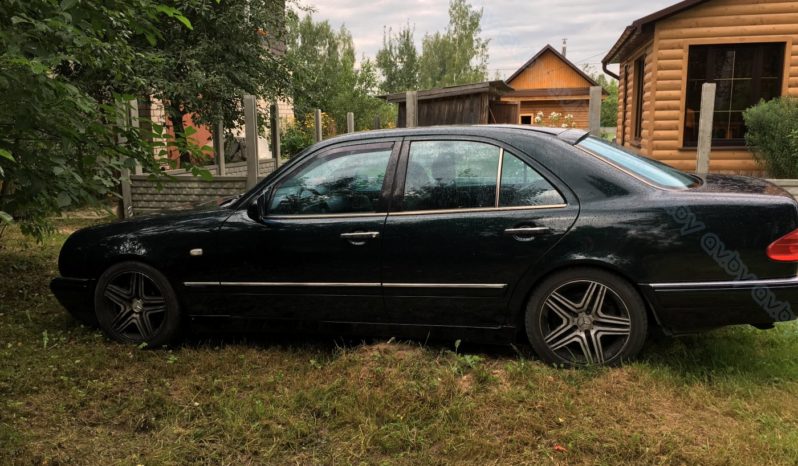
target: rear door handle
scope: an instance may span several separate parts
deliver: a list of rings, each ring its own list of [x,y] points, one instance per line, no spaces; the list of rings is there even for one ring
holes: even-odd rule
[[[371,231],[367,232],[357,232],[343,233],[339,236],[343,239],[348,241],[352,244],[356,246],[360,246],[365,245],[368,240],[375,239],[379,238],[380,234],[379,232],[374,232]]]
[[[355,240],[374,239],[378,238],[381,234],[378,232],[353,232],[349,233],[342,233],[340,236],[341,238],[349,240]]]
[[[529,239],[535,236],[550,232],[550,228],[546,227],[518,227],[514,228],[509,228],[503,231],[506,236],[511,236],[516,238],[520,238]]]

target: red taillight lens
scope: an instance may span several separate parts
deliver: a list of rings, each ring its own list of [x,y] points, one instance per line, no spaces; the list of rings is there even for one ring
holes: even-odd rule
[[[767,249],[767,254],[769,258],[776,261],[789,262],[798,262],[798,230],[795,230],[772,243]]]

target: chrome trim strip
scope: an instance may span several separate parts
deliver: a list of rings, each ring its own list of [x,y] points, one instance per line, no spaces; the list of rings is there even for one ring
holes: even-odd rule
[[[559,204],[557,205],[531,206],[505,207],[500,207],[460,209],[448,209],[421,211],[393,212],[388,214],[389,217],[396,216],[427,215],[448,214],[482,212],[495,212],[512,211],[535,210],[541,210],[565,208],[569,205],[565,204]]]
[[[452,283],[448,284],[438,283],[384,283],[382,287],[389,288],[438,288],[461,289],[503,289],[507,288],[508,284],[462,284]]]
[[[318,287],[327,288],[334,287],[357,288],[373,288],[377,287],[396,288],[439,288],[462,289],[503,289],[507,288],[508,284],[462,284],[452,283],[448,284],[436,283],[349,283],[343,282],[339,283],[325,282],[183,282],[186,287],[207,287],[214,286],[231,287],[235,286],[240,287]]]
[[[333,214],[324,214],[302,215],[288,215],[266,216],[264,220],[285,220],[308,219],[320,219],[351,218],[369,218],[384,217],[388,214],[385,212],[380,213],[355,213]]]
[[[328,288],[335,287],[358,288],[369,288],[380,287],[381,283],[349,283],[343,282],[339,283],[325,282],[220,282],[220,286],[255,287],[315,287]]]
[[[776,279],[724,281],[698,282],[664,283],[652,283],[647,285],[656,290],[684,289],[719,288],[719,289],[764,287],[773,286],[798,286],[798,277],[783,279]]]

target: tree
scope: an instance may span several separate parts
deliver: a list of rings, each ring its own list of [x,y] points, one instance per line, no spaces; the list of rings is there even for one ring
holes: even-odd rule
[[[401,92],[418,88],[419,59],[414,40],[414,29],[408,24],[395,35],[390,27],[384,33],[383,46],[376,55],[376,65],[382,75],[381,90],[386,93]]]
[[[601,74],[596,77],[596,81],[601,85],[604,90],[608,92],[608,96],[602,101],[601,114],[601,127],[613,127],[617,126],[619,89],[617,80],[607,78],[604,74]]]
[[[372,96],[378,91],[377,71],[373,61],[363,58],[358,68],[355,57],[356,56],[351,34],[344,26],[335,31],[327,21],[315,22],[309,14],[302,18],[292,12],[287,19],[287,45],[286,58],[294,71],[291,90],[296,120],[302,122],[306,120],[306,115],[319,108],[332,117],[338,130],[346,127],[346,112],[354,112],[356,119],[356,128],[366,129],[375,115],[385,116],[390,114],[390,106]]]
[[[227,129],[243,123],[243,95],[250,94],[272,100],[285,93],[291,76],[283,57],[285,0],[177,0],[176,5],[194,27],[189,29],[176,22],[166,23],[162,29],[163,39],[146,50],[159,58],[146,69],[149,89],[144,89],[164,102],[167,114],[176,134],[184,134],[183,121],[185,115],[191,114],[195,122],[214,126],[221,120]],[[183,152],[180,157],[183,162],[189,162],[189,153]]]
[[[601,113],[601,121],[600,125],[603,127],[613,127],[617,126],[618,105],[619,93],[619,89],[617,80],[608,77],[603,73],[599,73],[590,65],[588,64],[583,66],[583,70],[587,74],[603,88],[609,94],[602,100]]]
[[[136,49],[134,42],[139,40],[155,44],[160,38],[160,25],[176,23],[185,28],[191,23],[175,9],[147,0],[25,0],[0,0],[0,99],[0,218],[7,223],[13,215],[19,221],[23,232],[40,238],[51,228],[47,218],[66,207],[95,202],[115,189],[119,169],[136,161],[153,170],[157,170],[152,148],[138,132],[118,123],[116,103],[131,98],[122,94],[140,86],[144,80],[138,70],[141,64],[155,60],[153,55]],[[126,145],[116,144],[119,136],[129,141]]]
[[[449,22],[445,32],[424,35],[422,46],[422,52],[419,64],[419,83],[422,88],[430,88],[480,82],[487,79],[488,46],[490,41],[480,37],[483,11],[473,9],[467,0],[451,0],[449,7]]]

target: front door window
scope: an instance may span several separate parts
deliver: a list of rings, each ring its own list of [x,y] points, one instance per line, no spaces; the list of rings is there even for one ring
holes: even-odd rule
[[[300,169],[277,187],[269,205],[269,214],[282,216],[301,215],[374,213],[379,211],[379,205],[389,159],[392,151],[392,146],[383,146],[379,148],[364,148],[338,151],[315,159]]]

